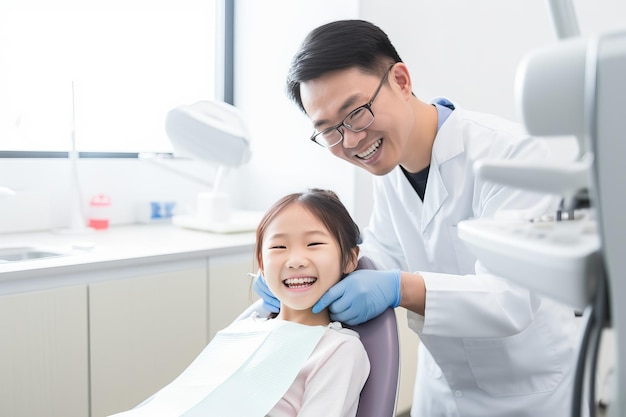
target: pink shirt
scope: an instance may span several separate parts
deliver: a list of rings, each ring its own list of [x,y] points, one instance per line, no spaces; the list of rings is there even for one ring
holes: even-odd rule
[[[268,414],[269,417],[354,417],[356,414],[360,393],[368,377],[370,369],[369,359],[357,333],[351,330],[342,328],[340,323],[334,322],[329,324],[328,329],[323,335],[304,366],[298,374],[294,382],[287,392]]]

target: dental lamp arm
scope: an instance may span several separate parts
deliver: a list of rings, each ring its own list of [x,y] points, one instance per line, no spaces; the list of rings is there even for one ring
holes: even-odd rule
[[[562,39],[579,36],[580,32],[577,19],[573,5],[571,0],[548,0],[548,5],[551,18],[558,38]]]

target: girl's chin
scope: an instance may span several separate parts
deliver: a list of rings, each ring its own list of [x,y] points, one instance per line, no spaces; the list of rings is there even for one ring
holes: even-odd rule
[[[283,303],[281,307],[281,311],[290,312],[288,313],[297,314],[313,314],[312,312],[312,308],[314,304],[304,304],[306,305],[291,304],[291,305]]]

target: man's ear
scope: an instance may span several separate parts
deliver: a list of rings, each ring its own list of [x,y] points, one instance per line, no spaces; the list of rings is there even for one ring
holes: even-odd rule
[[[358,262],[358,256],[360,248],[357,245],[356,247],[352,249],[350,259],[345,268],[343,272],[347,274],[354,271],[356,269]]]
[[[412,83],[409,70],[405,63],[400,62],[395,64],[391,71],[389,76],[392,81],[404,94],[411,95],[412,93]]]

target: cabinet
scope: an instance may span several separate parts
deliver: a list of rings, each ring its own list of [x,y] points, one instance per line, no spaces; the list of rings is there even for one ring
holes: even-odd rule
[[[90,235],[93,249],[70,256],[3,264],[0,268],[0,417],[103,417],[132,408],[172,381],[194,360],[216,331],[228,325],[250,302],[250,278],[247,273],[253,271],[253,234],[221,235],[197,232],[166,225],[153,226],[129,225]],[[0,236],[0,246],[30,246],[35,242],[40,246],[65,248],[71,244],[67,237],[46,232]]]
[[[66,417],[86,417],[89,412],[87,289],[86,284],[68,287],[0,296],[0,415],[15,417],[53,416]]]
[[[252,279],[247,273],[256,273],[258,267],[253,260],[252,252],[218,256],[209,258],[208,263],[209,307],[209,341],[213,338],[218,331],[228,326],[236,318],[251,304],[259,298],[252,288]]]
[[[164,265],[172,270],[89,284],[89,324],[91,387],[91,417],[102,417],[134,407],[177,377],[192,361],[208,342],[207,280],[206,261],[202,258],[177,265]],[[158,270],[162,268],[157,265],[151,269]]]

